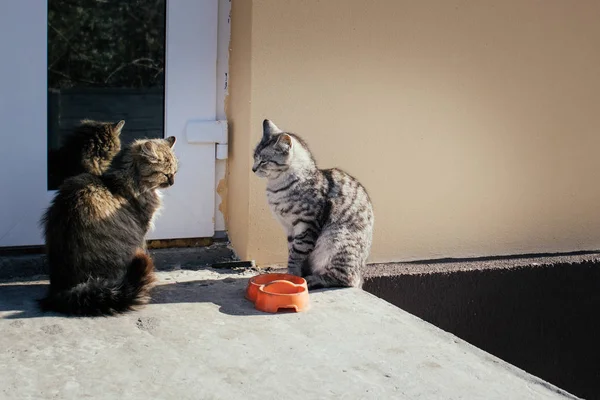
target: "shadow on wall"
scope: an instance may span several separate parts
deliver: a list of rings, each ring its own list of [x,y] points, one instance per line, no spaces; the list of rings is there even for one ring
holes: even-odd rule
[[[567,264],[509,269],[378,277],[365,280],[364,289],[405,310],[520,368],[576,395],[588,399],[600,399],[600,369],[597,364],[600,357],[600,326],[597,322],[600,308],[600,262],[586,262],[579,264]]]

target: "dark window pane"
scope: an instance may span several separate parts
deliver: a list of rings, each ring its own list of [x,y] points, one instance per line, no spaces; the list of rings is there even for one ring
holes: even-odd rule
[[[56,189],[61,182],[76,170],[63,161],[74,154],[65,154],[65,139],[83,119],[112,122],[127,121],[120,137],[123,145],[141,137],[163,137],[164,125],[165,18],[166,10],[165,0],[48,0],[48,138],[49,162],[48,169],[49,189]]]

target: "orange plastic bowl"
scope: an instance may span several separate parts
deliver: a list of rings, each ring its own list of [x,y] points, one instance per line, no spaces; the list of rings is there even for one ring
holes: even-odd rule
[[[287,280],[280,280],[272,282],[260,287],[255,304],[255,309],[265,312],[272,313],[276,313],[281,310],[293,310],[297,312],[305,311],[309,305],[309,299],[307,287],[295,284]]]
[[[309,306],[309,298],[306,280],[300,277],[288,274],[264,274],[253,277],[249,280],[245,298],[255,303],[255,308],[263,312],[275,313],[282,309],[290,309],[298,312],[305,311]]]
[[[297,285],[301,285],[307,289],[307,285],[305,279],[301,277],[289,274],[281,273],[272,273],[270,274],[263,274],[252,277],[249,281],[247,287],[246,294],[246,298],[252,302],[256,302],[257,295],[260,287],[269,283],[276,281],[288,281],[292,283]]]

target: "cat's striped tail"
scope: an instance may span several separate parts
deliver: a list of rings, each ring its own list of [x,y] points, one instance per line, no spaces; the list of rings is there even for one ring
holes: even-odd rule
[[[70,315],[83,316],[93,316],[112,315],[132,310],[141,305],[146,304],[149,300],[149,291],[155,281],[154,272],[154,266],[151,258],[144,251],[139,250],[129,266],[127,272],[123,278],[118,280],[112,280],[96,278],[90,278],[87,282],[81,283],[71,288],[57,292],[51,289],[47,297],[39,301],[40,308],[44,311],[54,311]]]

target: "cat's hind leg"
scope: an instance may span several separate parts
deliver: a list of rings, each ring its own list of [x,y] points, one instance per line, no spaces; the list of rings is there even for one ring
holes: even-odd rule
[[[309,259],[310,273],[305,275],[305,278],[309,289],[315,289],[331,287],[362,287],[361,269],[364,263],[363,258],[345,239],[343,230],[342,232],[332,232],[323,234],[317,241],[315,248],[311,254]]]
[[[331,274],[325,275],[309,275],[305,277],[307,284],[309,290],[313,290],[318,289],[334,287],[355,287],[359,288],[362,287],[362,282],[360,276],[356,277],[344,276],[338,276]]]

